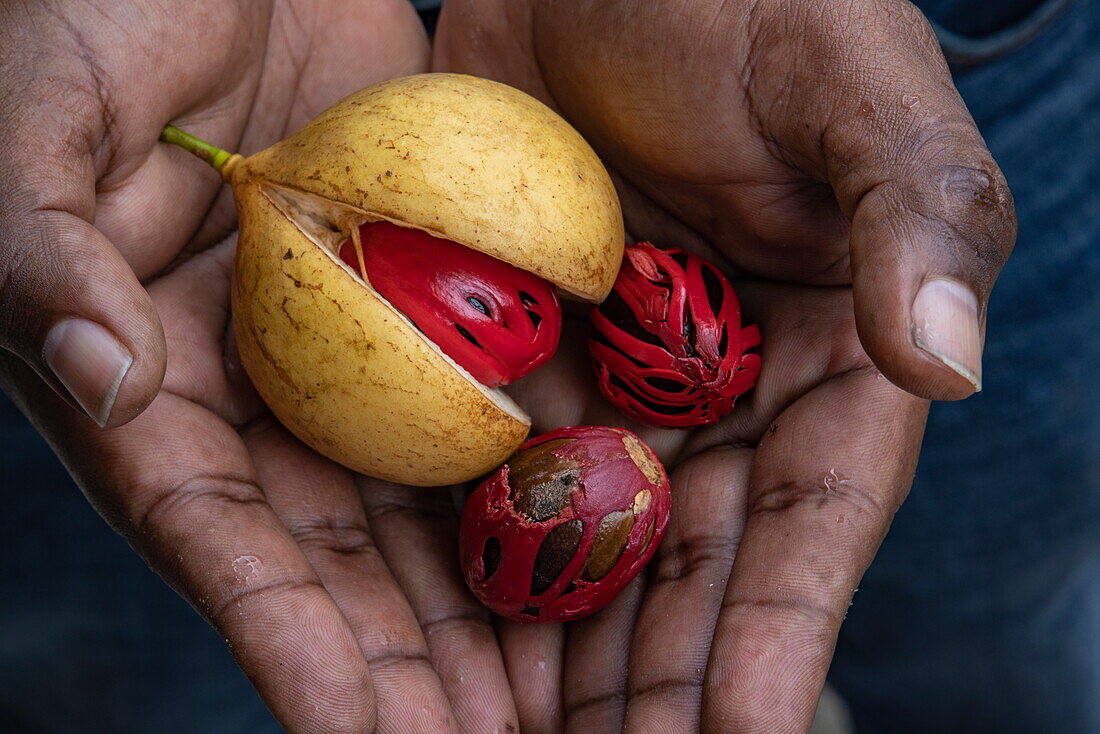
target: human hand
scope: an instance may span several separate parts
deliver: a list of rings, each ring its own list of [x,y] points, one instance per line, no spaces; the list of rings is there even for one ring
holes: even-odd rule
[[[0,381],[55,447],[92,503],[153,567],[212,623],[281,724],[290,732],[446,731],[493,731],[516,720],[498,647],[484,611],[467,594],[453,558],[457,525],[451,495],[360,480],[311,451],[270,420],[235,360],[228,315],[234,220],[231,196],[213,171],[156,139],[169,120],[247,154],[299,127],[344,94],[383,79],[419,71],[427,64],[427,43],[416,16],[404,0],[243,3],[204,1],[185,3],[22,2],[0,6],[0,315]],[[109,429],[102,430],[77,413],[78,406]]]
[[[980,388],[985,301],[1016,236],[1011,195],[953,85],[934,36],[917,9],[899,0],[835,4],[666,0],[641,4],[619,0],[448,2],[439,23],[434,66],[499,79],[536,94],[577,126],[612,170],[622,194],[628,230],[636,238],[690,249],[730,267],[748,320],[761,323],[764,365],[757,387],[724,422],[691,434],[642,433],[674,466],[672,527],[658,554],[648,589],[640,582],[601,615],[563,629],[501,629],[523,731],[570,730],[688,731],[795,732],[808,729],[846,608],[912,480],[928,399],[958,399]],[[542,425],[615,420],[597,398],[533,406]],[[588,375],[581,343],[562,350],[563,374]],[[531,398],[547,394],[536,385],[553,372],[532,376]]]

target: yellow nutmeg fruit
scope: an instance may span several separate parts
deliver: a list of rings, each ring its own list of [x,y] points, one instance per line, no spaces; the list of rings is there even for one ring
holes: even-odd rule
[[[538,101],[511,87],[460,74],[425,74],[389,81],[348,96],[292,136],[248,158],[231,157],[170,128],[164,136],[211,160],[233,187],[241,223],[232,295],[234,326],[242,362],[263,399],[281,422],[315,450],[361,473],[406,484],[443,485],[472,479],[502,464],[527,436],[530,418],[501,391],[479,383],[369,284],[364,274],[341,260],[340,249],[364,223],[383,221],[422,231],[495,258],[551,282],[566,296],[599,303],[611,289],[621,261],[624,237],[620,207],[611,180],[594,152],[570,125]]]

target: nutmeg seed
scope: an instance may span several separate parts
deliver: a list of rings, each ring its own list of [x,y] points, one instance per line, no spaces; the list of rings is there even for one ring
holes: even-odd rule
[[[565,508],[578,484],[581,466],[575,461],[557,456],[553,453],[567,443],[570,439],[560,439],[539,444],[525,451],[520,451],[508,462],[509,472],[509,484],[512,489],[510,497],[516,510],[530,521],[539,522],[555,517]]]
[[[611,601],[652,557],[667,528],[671,500],[667,475],[652,451],[629,431],[599,426],[561,428],[527,442],[504,466],[478,487],[465,504],[460,531],[460,553],[466,581],[477,597],[499,614],[521,621],[563,621],[589,615]]]

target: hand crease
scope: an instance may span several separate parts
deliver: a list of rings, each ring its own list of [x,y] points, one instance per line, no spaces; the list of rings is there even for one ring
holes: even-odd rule
[[[284,595],[293,596],[307,591],[318,590],[327,595],[327,590],[321,582],[314,578],[303,578],[299,579],[282,579],[254,587],[238,590],[230,590],[227,599],[208,615],[211,624],[223,634],[226,626],[225,614],[253,598],[260,598],[262,605],[269,605],[271,596]]]

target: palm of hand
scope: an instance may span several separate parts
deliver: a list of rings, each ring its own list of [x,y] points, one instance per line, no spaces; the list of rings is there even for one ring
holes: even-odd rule
[[[232,196],[213,173],[180,151],[155,142],[165,121],[173,120],[197,134],[248,153],[276,141],[346,94],[380,80],[424,70],[427,42],[414,12],[401,0],[374,3],[278,3],[272,8],[206,3],[188,7],[209,31],[197,40],[168,11],[152,10],[143,18],[116,18],[119,24],[141,23],[153,40],[150,47],[120,59],[100,53],[113,45],[115,28],[68,18],[72,27],[104,29],[81,37],[87,57],[108,58],[92,81],[81,68],[65,69],[74,87],[109,100],[101,142],[91,154],[71,165],[94,167],[97,189],[75,191],[83,204],[56,208],[95,223],[83,231],[118,251],[81,265],[92,276],[139,277],[150,301],[128,305],[159,316],[166,342],[135,345],[136,360],[126,380],[155,380],[165,364],[163,385],[146,410],[126,425],[103,432],[72,418],[72,411],[15,359],[4,360],[5,379],[24,406],[55,444],[93,503],[164,578],[209,619],[281,723],[291,732],[388,730],[491,730],[516,718],[487,612],[467,594],[454,560],[457,519],[451,494],[362,481],[303,446],[269,417],[236,360],[229,320],[229,284],[234,249]],[[126,402],[125,389],[115,412],[131,415],[143,406]],[[75,124],[99,125],[93,111],[80,113]]]
[[[667,23],[676,2],[630,7],[635,23],[623,24],[619,3],[578,3],[574,14],[555,14],[549,3],[480,2],[497,24],[463,29],[461,0],[449,1],[438,58],[450,66],[511,82],[557,105],[593,142],[618,177],[632,236],[687,247],[736,267],[745,312],[764,332],[764,370],[756,390],[722,424],[691,434],[641,431],[674,468],[675,516],[646,590],[637,582],[607,612],[567,627],[499,626],[502,651],[453,566],[455,512],[447,496],[355,480],[271,424],[227,352],[230,196],[183,155],[154,144],[164,120],[176,120],[201,136],[251,152],[279,138],[343,94],[378,79],[416,70],[424,47],[414,19],[400,0],[360,3],[253,3],[246,12],[222,3],[191,4],[212,34],[196,40],[162,10],[116,22],[154,31],[144,57],[119,57],[113,35],[75,37],[73,18],[58,24],[59,47],[103,63],[58,76],[61,103],[98,110],[26,148],[54,162],[67,183],[35,212],[95,246],[57,249],[96,256],[75,262],[95,289],[140,277],[151,298],[99,298],[90,316],[128,336],[135,359],[115,410],[120,419],[136,415],[163,368],[163,342],[117,313],[163,322],[169,352],[164,387],[144,415],[106,433],[72,421],[70,412],[13,358],[0,363],[6,385],[51,439],[98,508],[176,588],[214,622],[277,716],[292,731],[357,731],[376,717],[383,730],[403,725],[424,731],[522,726],[522,731],[593,728],[675,731],[706,727],[752,731],[795,731],[809,720],[844,607],[909,482],[925,406],[882,379],[857,340],[850,277],[857,279],[855,307],[864,343],[890,377],[923,394],[961,395],[959,377],[876,335],[900,330],[874,327],[883,290],[911,293],[898,268],[882,267],[881,284],[858,284],[860,275],[898,252],[864,247],[873,234],[900,242],[887,223],[893,188],[878,185],[864,153],[843,143],[887,129],[871,104],[863,119],[820,120],[825,76],[795,79],[788,95],[752,96],[749,83],[725,85],[708,74],[714,67],[744,69],[741,79],[782,80],[783,64],[760,71],[766,56],[724,22],[723,3],[685,3],[683,23]],[[1011,218],[995,169],[941,76],[904,74],[937,117],[928,165],[957,206],[944,221],[963,234],[973,225],[975,246],[954,260],[970,268],[976,256],[987,266],[970,282],[983,301],[1011,237],[990,222]],[[620,422],[592,390],[582,333],[575,328],[553,363],[514,389],[542,430],[559,424]],[[42,167],[15,145],[8,187],[36,191],[40,182],[18,178]],[[811,34],[807,67],[828,68],[837,49]],[[934,156],[943,147],[970,165],[948,171]],[[56,123],[58,105],[51,98],[38,118]],[[930,35],[916,36],[911,55],[930,49]],[[974,203],[991,204],[986,219],[973,218]],[[185,60],[178,69],[162,67],[165,57]],[[624,66],[630,47],[647,50]]]
[[[850,289],[782,284],[747,276],[734,282],[749,319],[759,319],[763,342],[763,369],[757,385],[720,424],[688,433],[645,427],[620,415],[597,394],[585,344],[586,324],[569,321],[556,359],[510,390],[535,418],[535,432],[566,424],[604,424],[630,427],[655,449],[672,471],[673,513],[670,529],[645,578],[638,579],[611,607],[593,618],[560,626],[533,627],[500,620],[498,630],[523,730],[630,731],[695,731],[702,723],[751,717],[764,700],[790,707],[773,715],[808,721],[805,680],[786,691],[775,686],[752,691],[753,682],[765,680],[776,660],[798,656],[810,641],[830,646],[841,617],[831,610],[847,602],[905,490],[923,425],[925,403],[888,383],[865,356],[854,330]],[[822,684],[826,661],[816,656],[804,663],[810,686]],[[657,242],[681,243],[656,226],[645,234]]]
[[[154,445],[182,434],[204,436],[204,450],[177,491],[157,498],[142,525],[170,506],[172,524],[205,524],[213,514],[248,541],[211,551],[187,547],[195,538],[181,535],[172,550],[205,555],[203,567],[225,568],[225,593],[199,593],[204,609],[225,636],[245,642],[241,665],[252,672],[262,693],[310,675],[323,650],[330,676],[303,689],[302,698],[336,702],[374,695],[379,723],[406,722],[420,731],[493,728],[517,718],[524,730],[638,725],[676,713],[678,726],[699,726],[705,684],[725,694],[708,702],[722,715],[742,716],[744,707],[785,695],[787,706],[806,706],[800,691],[741,691],[732,699],[730,680],[754,675],[745,649],[801,645],[830,625],[838,587],[852,589],[897,500],[875,491],[908,471],[924,407],[883,380],[858,344],[849,289],[775,283],[748,273],[828,284],[843,282],[846,262],[836,254],[844,219],[834,212],[830,247],[812,277],[783,270],[804,265],[817,244],[809,237],[779,262],[763,237],[749,253],[721,243],[745,242],[743,231],[695,233],[688,213],[714,211],[725,203],[707,172],[691,168],[696,157],[673,156],[614,169],[624,186],[627,219],[633,235],[746,264],[737,290],[764,333],[766,367],[755,392],[722,424],[689,435],[629,425],[593,392],[581,324],[575,324],[553,363],[511,390],[536,418],[536,431],[583,422],[634,427],[675,469],[676,516],[643,597],[638,583],[610,611],[569,627],[532,628],[499,622],[499,651],[487,615],[465,591],[454,564],[456,517],[450,496],[359,479],[314,454],[266,417],[243,377],[223,357],[230,242],[205,250],[150,287],[172,353],[188,356],[169,360],[163,394],[131,431],[162,415],[172,434],[141,437]],[[299,671],[267,671],[265,660],[245,658],[250,635],[286,630],[280,658],[307,661]],[[789,232],[805,222],[806,204],[780,195],[781,217],[759,217]],[[295,698],[271,698],[282,721],[300,716]],[[886,445],[896,452],[875,463],[862,455],[868,445]],[[686,652],[671,643],[683,629],[692,631]],[[760,188],[797,189],[801,182],[766,182]],[[748,517],[755,530],[738,552]],[[758,201],[733,195],[750,212]],[[353,674],[360,688],[335,683]],[[303,634],[301,619],[311,619],[311,634]],[[818,205],[820,192],[810,190],[809,205]],[[635,140],[629,150],[654,149]],[[706,213],[706,221],[729,221]]]
[[[747,320],[761,325],[763,369],[757,386],[722,423],[689,433],[642,428],[617,415],[594,391],[582,336],[566,336],[556,360],[514,388],[536,419],[536,431],[571,423],[606,423],[634,428],[673,468],[673,524],[648,573],[602,614],[561,629],[498,625],[523,731],[696,731],[796,731],[809,726],[845,607],[907,491],[928,405],[887,382],[864,350],[856,330],[848,252],[850,208],[842,211],[843,192],[824,182],[825,161],[776,142],[769,130],[798,120],[797,86],[779,115],[756,111],[742,78],[716,76],[719,69],[760,62],[728,36],[715,57],[704,39],[654,37],[709,28],[686,10],[680,26],[645,19],[647,8],[601,3],[564,15],[530,1],[483,13],[477,26],[468,25],[461,5],[445,10],[434,55],[437,68],[474,73],[514,84],[540,97],[578,126],[608,164],[620,188],[629,235],[661,245],[682,247],[730,266]]]

